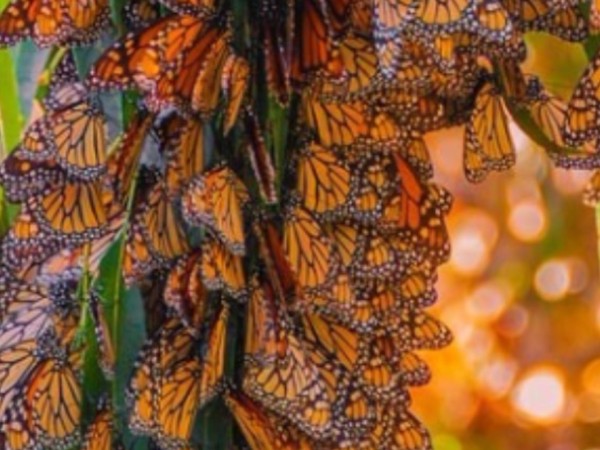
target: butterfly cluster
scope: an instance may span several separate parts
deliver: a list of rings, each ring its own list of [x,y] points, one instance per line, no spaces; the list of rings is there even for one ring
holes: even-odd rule
[[[122,415],[132,434],[148,438],[152,446],[166,450],[196,448],[194,430],[205,405],[221,401],[226,405],[251,449],[351,449],[428,450],[432,444],[426,428],[410,412],[410,388],[427,383],[431,372],[417,351],[442,348],[451,342],[450,330],[426,310],[435,302],[436,268],[449,258],[450,245],[445,223],[452,201],[451,194],[435,182],[424,134],[444,127],[465,125],[464,164],[466,178],[475,182],[516,162],[509,126],[510,115],[525,115],[553,161],[566,168],[597,169],[599,58],[592,62],[568,103],[546,91],[538,78],[520,70],[527,51],[523,36],[528,31],[543,31],[569,41],[581,41],[597,28],[598,6],[592,1],[589,21],[576,0],[165,0],[129,0],[116,15],[130,31],[109,46],[82,80],[69,48],[48,69],[52,74],[40,117],[28,126],[19,145],[0,165],[0,180],[7,198],[22,208],[0,244],[0,442],[10,450],[53,448],[115,449],[122,445],[116,419]],[[80,333],[89,319],[93,324],[98,367],[107,381],[114,378],[117,355],[103,300],[95,286],[105,255],[116,246],[124,285],[140,289],[144,302],[148,338],[139,353],[127,387],[125,411],[117,411],[103,399],[86,431],[81,431],[83,358],[90,344]],[[94,41],[110,19],[107,1],[14,0],[0,15],[0,45],[31,37],[39,46],[75,46]],[[109,143],[102,97],[107,90],[135,91],[138,99],[119,138]]]

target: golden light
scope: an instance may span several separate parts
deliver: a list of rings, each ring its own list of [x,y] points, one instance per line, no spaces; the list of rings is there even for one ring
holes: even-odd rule
[[[589,270],[587,265],[582,259],[573,257],[567,259],[566,262],[569,268],[570,279],[570,283],[568,292],[571,294],[579,293],[585,290],[588,285],[589,281]]]
[[[452,236],[453,251],[450,263],[451,267],[460,274],[468,276],[474,276],[479,274],[487,267],[489,260],[491,251],[496,242],[498,235],[498,230],[495,221],[485,212],[478,210],[469,210],[464,212],[451,232]]]
[[[519,202],[512,207],[508,218],[508,227],[512,234],[518,239],[525,242],[534,242],[543,238],[546,232],[548,224],[545,210],[540,202],[525,199]]]
[[[540,188],[539,182],[533,177],[516,177],[510,181],[506,188],[506,201],[508,205],[513,205],[526,199],[538,201],[543,198]]]
[[[588,392],[584,392],[579,398],[577,415],[578,419],[584,422],[590,423],[595,422],[600,422],[600,395]]]
[[[562,299],[568,292],[571,284],[570,269],[568,265],[564,260],[557,259],[553,259],[543,263],[536,271],[534,279],[534,287],[542,299],[549,301],[557,301]]]
[[[600,395],[600,358],[597,358],[588,363],[584,369],[581,376],[581,382],[583,387],[585,391],[595,394]]]
[[[531,369],[519,382],[514,389],[511,400],[513,408],[524,418],[532,422],[543,425],[547,425],[555,423],[559,421],[565,409],[566,401],[566,397],[563,374],[556,368],[548,366]]]
[[[481,386],[488,396],[495,398],[499,398],[507,394],[513,385],[518,368],[518,364],[514,359],[503,356],[499,356],[492,359],[482,368],[478,374],[478,379]]]
[[[466,308],[469,315],[475,319],[482,322],[490,322],[496,320],[505,310],[512,299],[513,295],[513,291],[510,285],[501,281],[492,280],[480,284],[466,299]]]
[[[529,324],[529,313],[527,309],[519,305],[514,305],[505,312],[495,325],[496,331],[505,336],[513,338],[522,334],[527,328]]]

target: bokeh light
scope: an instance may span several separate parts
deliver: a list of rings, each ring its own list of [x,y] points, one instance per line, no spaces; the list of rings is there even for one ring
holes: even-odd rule
[[[468,211],[459,218],[459,222],[451,234],[452,239],[453,251],[450,263],[456,271],[464,275],[474,275],[480,273],[488,264],[491,252],[496,242],[498,234],[497,226],[494,220],[485,211],[474,210]]]
[[[564,260],[554,259],[545,262],[536,270],[534,281],[535,287],[541,298],[550,301],[554,301],[562,299],[568,293],[571,281],[569,266]]]
[[[508,219],[509,228],[515,237],[524,242],[534,242],[540,240],[544,235],[547,229],[547,220],[545,211],[543,205],[539,202],[526,199],[518,202],[512,207]]]
[[[518,383],[513,393],[512,399],[512,404],[516,411],[526,418],[538,424],[551,424],[557,422],[561,417],[564,411],[566,400],[565,388],[563,377],[558,369],[551,367],[541,367],[530,370]]]

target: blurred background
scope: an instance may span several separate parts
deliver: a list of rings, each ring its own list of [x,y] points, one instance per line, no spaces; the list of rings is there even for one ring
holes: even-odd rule
[[[455,333],[455,341],[449,348],[423,355],[432,368],[433,378],[430,384],[413,392],[414,410],[432,432],[436,450],[600,450],[600,292],[596,212],[582,203],[582,192],[590,173],[554,169],[543,152],[514,125],[511,130],[518,156],[516,168],[501,174],[492,174],[481,185],[468,184],[462,173],[462,129],[451,129],[429,135],[427,139],[435,161],[436,181],[453,193],[455,201],[448,223],[453,247],[452,260],[440,268],[439,299],[433,310]],[[538,75],[551,92],[568,99],[572,88],[585,68],[586,58],[580,45],[567,44],[542,34],[529,37],[526,71]]]

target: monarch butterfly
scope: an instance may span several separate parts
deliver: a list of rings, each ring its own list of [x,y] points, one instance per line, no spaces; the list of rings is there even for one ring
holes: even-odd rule
[[[101,237],[106,228],[107,222],[107,213],[102,200],[101,186],[99,182],[85,182],[68,179],[62,184],[39,198],[30,198],[27,203],[27,208],[35,219],[41,229],[51,234],[58,234],[63,241],[72,244],[80,244],[88,240]]]
[[[225,350],[226,329],[229,315],[228,306],[224,305],[218,315],[211,328],[207,342],[207,349],[202,359],[194,358],[179,362],[161,378],[159,387],[158,410],[158,441],[165,446],[183,446],[189,442],[197,411],[201,408],[216,394],[216,390],[223,373]]]
[[[146,342],[139,354],[134,367],[134,373],[130,381],[126,396],[131,412],[129,419],[130,428],[135,433],[155,436],[158,430],[158,412],[157,405],[160,392],[161,378],[180,362],[195,358],[190,354],[195,340],[194,336],[190,333],[175,319],[170,319],[150,338]]]
[[[132,220],[132,224],[128,230],[127,242],[125,251],[124,268],[125,277],[128,283],[148,273],[152,270],[165,265],[170,261],[187,252],[189,248],[183,232],[180,226],[173,206],[167,192],[164,180],[162,178],[151,187],[147,198],[137,207]]]
[[[54,45],[84,44],[95,40],[103,29],[107,27],[109,20],[108,0],[90,0],[65,3],[53,0],[49,1],[39,0],[13,0],[0,15],[0,45],[5,46],[12,45],[23,39],[30,38],[41,47],[48,47]]]
[[[208,240],[202,246],[202,252],[200,264],[200,275],[203,282],[207,289],[212,290],[222,290],[236,299],[243,299],[247,293],[245,275],[241,257],[232,253],[219,242],[215,240]]]
[[[130,34],[122,41],[116,43],[105,52],[96,63],[88,77],[88,83],[94,88],[115,88],[119,89],[136,88],[144,94],[148,106],[153,110],[159,110],[169,106],[174,106],[187,113],[200,113],[208,115],[214,110],[220,93],[219,82],[225,60],[230,53],[229,44],[229,32],[216,21],[185,15],[171,15],[157,21],[151,26],[136,34]]]
[[[443,262],[449,257],[450,247],[448,232],[444,220],[444,216],[450,209],[452,202],[452,197],[448,192],[431,183],[424,185],[420,182],[413,170],[399,155],[394,155],[400,179],[400,185],[399,194],[391,198],[385,205],[380,224],[382,229],[387,229],[398,234],[402,238],[393,242],[400,243],[405,239],[413,245],[417,242],[435,264]]]
[[[31,424],[30,413],[26,404],[23,393],[20,393],[15,400],[5,412],[0,421],[0,429],[3,435],[0,439],[0,444],[4,445],[11,450],[29,450],[36,447],[36,436]]]
[[[12,202],[23,202],[32,196],[43,195],[56,186],[64,182],[66,177],[64,172],[59,167],[55,160],[41,161],[37,161],[22,157],[17,149],[4,160],[0,166],[0,182],[4,188],[4,192],[8,200]]]
[[[253,230],[258,242],[259,252],[265,267],[266,274],[274,291],[282,298],[291,297],[296,299],[297,287],[293,272],[284,252],[280,236],[273,224],[263,220],[256,219],[253,223]],[[251,282],[255,282],[254,278]]]
[[[42,118],[44,134],[40,137],[48,142],[52,142],[55,147],[55,156],[59,164],[70,174],[80,179],[89,180],[97,178],[104,170],[104,165],[106,161],[105,127],[103,114],[98,106],[87,101],[83,101],[66,107]]]
[[[296,188],[305,207],[314,213],[321,214],[338,212],[347,204],[352,186],[350,169],[343,159],[338,158],[334,152],[312,141],[300,150],[296,164],[297,178]]]
[[[37,219],[25,205],[19,214],[14,220],[8,232],[2,239],[1,246],[4,262],[8,267],[16,271],[22,270],[32,265],[38,264],[51,256],[57,252],[63,247],[64,241],[57,233],[51,232],[42,227]]]
[[[223,242],[230,251],[237,255],[243,255],[245,251],[245,237],[244,233],[242,209],[249,199],[248,191],[242,182],[228,166],[221,166],[195,177],[183,195],[182,200],[183,217],[192,225],[204,225]]]
[[[112,200],[125,207],[129,199],[133,179],[137,169],[146,136],[152,124],[154,117],[150,114],[138,114],[131,121],[116,147],[107,158],[106,167],[106,175],[103,183],[108,196],[110,196]]]
[[[403,159],[412,167],[414,168],[421,180],[427,180],[433,177],[433,167],[430,155],[429,150],[423,136],[418,133],[411,133],[406,144],[399,147],[398,151]]]
[[[166,284],[163,296],[165,304],[174,310],[184,325],[192,330],[198,330],[205,319],[205,312],[207,301],[207,294],[203,285],[200,280],[200,271],[201,267],[200,262],[201,254],[198,252],[192,252],[181,257],[176,263],[169,273]]]
[[[82,446],[82,450],[124,450],[122,443],[115,437],[114,416],[113,409],[109,402],[103,397],[99,403],[97,409],[96,414],[93,420],[87,428]]]
[[[12,401],[22,394],[27,397],[26,393],[21,392],[22,389],[29,389],[32,384],[32,375],[47,361],[58,358],[64,360],[68,356],[63,345],[74,337],[74,333],[58,336],[53,328],[46,328],[44,332],[34,338],[18,341],[0,351],[0,417],[2,417]],[[79,353],[70,353],[68,364],[75,363]],[[60,398],[55,396],[55,404],[60,403]],[[28,401],[30,413],[32,409]],[[56,393],[48,393],[52,395]]]
[[[410,450],[431,450],[432,446],[431,439],[428,432],[424,426],[411,414],[397,407],[392,414],[392,423],[388,430],[389,437],[390,449],[397,450],[403,449]]]
[[[386,323],[378,333],[379,338],[386,336],[394,341],[399,349],[408,351],[418,349],[438,349],[446,346],[452,341],[452,333],[444,324],[430,315],[421,311],[405,308],[395,315],[390,317]]]
[[[72,330],[76,328],[79,315],[77,304],[71,293],[59,286],[54,287],[51,291],[25,283],[19,282],[6,291],[7,298],[3,298],[4,308],[3,320],[0,326],[0,351],[4,351],[21,342],[39,338],[50,331],[61,332],[58,337],[66,339]]]
[[[326,228],[327,234],[331,237],[340,256],[341,261],[352,276],[361,279],[398,279],[403,276],[414,259],[414,255],[409,251],[397,251],[391,239],[371,227],[361,227],[349,222],[345,223],[337,223]]]
[[[338,78],[342,76],[343,70],[339,56],[336,50],[337,40],[343,30],[348,8],[352,1],[347,0],[337,0],[329,1],[310,0],[305,2],[296,2],[291,12],[294,21],[290,69],[291,80],[297,84],[301,84],[311,80],[314,75],[326,71],[328,75]]]
[[[335,400],[336,390],[330,388],[324,366],[321,370],[310,360],[303,347],[301,341],[285,329],[285,324],[278,316],[274,298],[270,296],[269,286],[256,286],[252,293],[247,317],[245,374],[243,382],[243,389],[249,396],[269,409],[285,416],[293,418],[295,425],[314,436],[322,437],[332,434],[333,406]],[[332,378],[331,383],[337,383],[338,379]]]
[[[309,95],[303,95],[301,110],[305,121],[308,126],[316,135],[318,142],[326,147],[339,146],[347,146],[355,143],[361,138],[367,136],[369,130],[364,103],[355,102],[323,102],[316,98]]]
[[[290,204],[287,209],[284,219],[283,244],[283,250],[298,284],[302,288],[315,288],[327,285],[336,273],[338,264],[336,251],[333,241],[328,237],[323,229],[313,216],[301,206]]]
[[[151,435],[164,446],[181,446],[189,441],[196,414],[199,409],[216,394],[219,382],[223,372],[226,327],[229,313],[225,305],[217,315],[209,332],[206,350],[202,358],[195,354],[194,347],[197,343],[196,339],[175,321],[170,321],[160,330],[156,336],[146,343],[138,359],[128,394],[129,400],[134,405],[129,424],[134,432]]]
[[[170,196],[174,198],[180,196],[183,189],[193,177],[200,173],[204,168],[204,122],[193,118],[184,118],[177,114],[173,114],[160,125],[160,131],[166,164],[165,178]]]
[[[417,355],[411,352],[407,352],[401,354],[397,363],[399,371],[400,371],[403,383],[409,386],[419,386],[427,384],[431,377],[431,371],[425,362]]]
[[[306,314],[302,316],[303,330],[303,337],[312,344],[340,362],[350,373],[356,374],[358,380],[369,394],[378,398],[389,398],[394,397],[398,398],[404,395],[403,391],[398,389],[399,375],[379,353],[378,348],[370,345],[367,337],[343,325],[338,324],[318,314]]]
[[[577,8],[576,4],[554,2],[547,0],[512,0],[505,3],[512,15],[512,19],[523,31],[532,30],[544,31],[566,40],[573,41],[580,41],[586,38],[587,34],[587,28],[585,20]]]
[[[490,82],[486,82],[482,87],[476,97],[474,109],[466,128],[463,159],[465,172],[467,179],[472,182],[479,182],[483,180],[489,171],[494,170],[501,171],[509,168],[515,163],[515,153],[508,126],[508,119],[505,112],[503,101],[496,87]]]
[[[397,37],[410,22],[414,15],[415,9],[411,2],[404,0],[400,1],[390,0],[372,0],[373,20],[376,40],[389,40]]]
[[[308,439],[301,436],[295,437],[289,428],[280,427],[279,419],[274,416],[267,413],[255,402],[241,392],[228,389],[225,393],[224,398],[226,404],[233,415],[249,446],[253,450],[309,450],[312,446]]]
[[[264,201],[269,204],[278,202],[278,193],[275,186],[275,171],[270,153],[268,151],[260,125],[256,116],[250,108],[247,108],[245,116],[245,126],[248,136],[247,153],[259,188],[259,192]]]
[[[467,0],[453,0],[445,2],[438,0],[426,0],[418,4],[414,13],[415,19],[419,27],[421,27],[425,30],[437,32],[446,31],[452,31],[456,24],[463,16],[465,12],[472,3]]]
[[[121,210],[111,213],[106,231],[101,237],[79,246],[64,248],[48,257],[33,264],[26,265],[19,271],[18,276],[24,280],[49,286],[58,283],[79,280],[84,270],[93,276],[97,275],[103,258],[123,230],[125,217]]]
[[[76,368],[71,361],[72,355],[65,354],[58,357],[54,357],[46,360],[33,372],[27,388],[26,395],[31,408],[35,430],[40,442],[47,446],[66,447],[71,446],[79,442],[79,429],[81,414],[81,387],[78,373]]]
[[[564,126],[566,117],[567,105],[559,98],[545,91],[536,80],[532,80],[534,87],[529,86],[529,90],[533,91],[531,95],[532,97],[527,106],[534,122],[548,138],[562,150],[547,148],[546,150],[552,160],[557,166],[568,168],[591,169],[600,167],[600,156],[597,152],[593,141],[583,143],[576,149],[568,149],[562,135],[562,130]]]
[[[373,7],[372,0],[356,0],[351,3],[349,13],[349,20],[352,31],[368,36],[368,35],[372,34],[373,12]]]
[[[351,281],[349,276],[342,271],[338,276],[329,290],[322,292],[317,292],[305,291],[296,298],[292,306],[295,311],[318,313],[329,319],[349,327],[362,333],[370,333],[374,324],[374,314],[372,305],[368,302],[360,300],[356,295],[354,288],[358,280],[355,279]]]
[[[381,81],[378,71],[378,57],[374,45],[367,39],[357,34],[349,34],[340,44],[338,49],[340,61],[344,69],[344,77],[340,80],[333,80],[325,78],[318,81],[319,89],[320,93],[328,98],[346,99],[353,98],[359,98],[375,90]]]
[[[506,8],[504,2],[497,0],[479,1],[472,14],[475,19],[476,28],[475,33],[484,46],[492,44],[493,48],[500,47],[500,51],[504,51],[512,36],[520,40],[521,37],[514,28],[509,12]]]
[[[223,127],[223,131],[226,136],[229,133],[236,122],[243,104],[250,79],[250,67],[247,60],[239,56],[231,54],[228,58],[223,69],[221,83],[223,91],[227,99],[227,106],[225,112]]]

